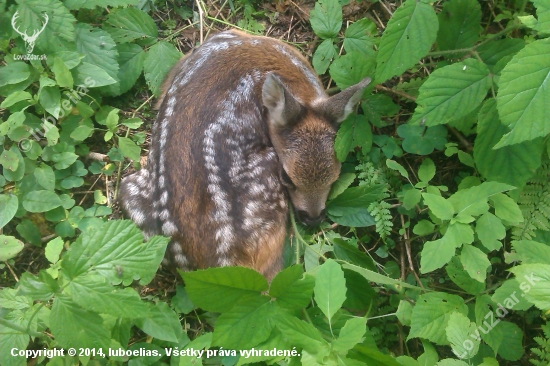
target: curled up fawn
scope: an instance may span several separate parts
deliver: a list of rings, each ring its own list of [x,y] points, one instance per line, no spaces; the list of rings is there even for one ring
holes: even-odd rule
[[[166,256],[173,266],[186,270],[216,266],[240,265],[250,267],[271,278],[282,268],[282,258],[290,199],[299,220],[308,225],[316,225],[323,219],[325,204],[331,185],[339,177],[340,165],[334,153],[334,142],[337,126],[353,111],[370,79],[366,79],[334,96],[328,98],[321,83],[305,59],[294,49],[278,40],[231,31],[226,31],[213,36],[190,55],[176,64],[168,77],[158,117],[153,129],[147,167],[122,180],[119,196],[123,209],[148,236],[159,234],[172,237]]]

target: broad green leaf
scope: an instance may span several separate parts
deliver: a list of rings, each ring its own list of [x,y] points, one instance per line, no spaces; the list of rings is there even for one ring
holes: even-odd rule
[[[544,311],[550,310],[550,265],[546,264],[522,264],[509,270],[516,275],[516,279],[520,284],[520,288],[523,292],[525,299],[534,304],[538,308]]]
[[[423,236],[431,233],[434,232],[435,226],[431,221],[427,220],[421,220],[415,225],[413,229],[413,233],[420,236]]]
[[[54,299],[50,316],[50,329],[58,344],[64,348],[84,348],[88,347],[108,349],[110,342],[110,333],[108,329],[104,327],[102,318],[96,313],[82,309],[65,294],[58,294]]]
[[[47,273],[46,270],[41,270],[38,277],[26,272],[21,276],[19,284],[19,291],[23,294],[31,297],[36,300],[44,301],[48,301],[59,289],[59,287],[56,280],[53,279],[50,274]]]
[[[361,275],[369,281],[374,282],[380,284],[390,285],[394,286],[398,288],[401,287],[409,288],[418,290],[422,290],[420,287],[414,286],[407,283],[386,276],[370,270],[351,264],[347,263],[343,263],[342,266],[343,268],[351,270]]]
[[[140,153],[141,151],[140,147],[135,144],[131,139],[124,137],[119,137],[118,140],[119,144],[119,148],[122,154],[129,159],[139,161],[140,157]]]
[[[427,193],[423,193],[422,196],[424,200],[424,204],[428,206],[433,214],[440,219],[445,220],[449,220],[453,217],[454,211],[453,205],[446,199],[440,196],[433,194]]]
[[[252,269],[241,267],[222,267],[190,272],[180,272],[181,275],[186,285],[186,290],[189,296],[196,306],[204,310],[216,312],[227,312],[234,306],[237,301],[246,296],[256,296],[260,293],[268,289],[268,283],[264,277]]]
[[[523,344],[523,333],[521,329],[515,324],[507,321],[501,321],[501,332],[505,335],[501,344],[498,351],[499,356],[506,360],[511,361],[516,361],[520,359],[523,355],[525,351]]]
[[[427,339],[439,345],[445,345],[449,344],[445,334],[445,330],[448,324],[451,313],[455,311],[464,315],[468,315],[468,309],[462,298],[458,296],[445,293],[435,292],[420,295],[413,310],[410,333],[407,340],[418,337]]]
[[[435,165],[431,159],[429,158],[425,158],[422,162],[418,170],[418,175],[419,179],[423,182],[429,182],[435,175],[436,170]]]
[[[346,290],[344,274],[340,265],[332,259],[328,259],[324,264],[320,266],[316,274],[314,292],[315,293],[314,298],[318,306],[330,322],[334,314],[340,309],[346,298]]]
[[[0,292],[0,306],[5,309],[27,309],[31,307],[33,301],[27,296],[21,296],[17,290],[9,288],[3,288]]]
[[[315,278],[309,275],[304,275],[304,273],[301,265],[295,265],[280,271],[273,279],[269,291],[269,295],[275,298],[278,305],[284,308],[299,310],[306,307],[310,302],[315,282]]]
[[[448,236],[450,240],[454,242],[456,247],[459,248],[463,244],[471,244],[474,239],[474,234],[473,230],[470,225],[458,222],[454,222],[448,226],[445,236]]]
[[[139,294],[133,288],[126,288],[122,289],[114,287],[106,282],[102,276],[94,275],[88,275],[84,276],[79,276],[69,282],[68,289],[71,294],[71,298],[84,309],[98,313],[109,314],[117,317],[130,318],[147,318],[149,315],[147,307],[145,303],[141,301]]]
[[[504,281],[500,287],[496,289],[496,290],[491,298],[493,302],[503,304],[505,307],[507,302],[514,302],[513,307],[511,307],[514,311],[527,310],[532,307],[531,303],[525,299],[525,296],[522,297],[523,291],[520,287],[520,283],[514,278]],[[519,279],[523,282],[525,279]]]
[[[338,160],[344,162],[349,152],[354,150],[358,146],[362,147],[362,151],[368,151],[372,143],[372,134],[371,127],[364,115],[357,115],[353,114],[346,119],[339,127],[335,141],[335,149]]]
[[[4,101],[0,104],[0,108],[8,108],[21,101],[28,100],[32,99],[32,95],[28,92],[24,91],[18,91],[5,98]]]
[[[476,325],[469,321],[468,317],[458,312],[452,312],[449,318],[448,324],[445,330],[446,332],[447,338],[450,343],[453,353],[461,359],[470,359],[476,355],[479,350],[480,340],[470,337],[476,331]]]
[[[45,256],[48,261],[53,264],[57,263],[58,260],[64,244],[63,240],[59,237],[56,238],[51,240],[47,243],[45,250]]]
[[[294,346],[300,347],[311,353],[316,353],[325,347],[328,348],[326,341],[324,341],[318,329],[309,323],[307,323],[285,313],[281,313],[274,319],[277,327],[288,341],[288,342]]]
[[[439,24],[444,24],[444,26],[440,27],[437,36],[437,45],[440,50],[452,50],[471,47],[478,40],[481,29],[481,8],[478,0],[451,0],[443,3],[441,11],[438,15]]]
[[[9,193],[7,194],[0,194],[0,229],[2,229],[15,215],[17,211],[19,203],[18,197],[13,194]]]
[[[391,169],[394,170],[398,171],[403,177],[408,179],[408,173],[404,167],[400,164],[395,161],[390,159],[386,159],[386,166]]]
[[[126,43],[137,39],[152,38],[156,39],[158,35],[158,29],[153,19],[146,13],[134,7],[130,7],[122,9],[117,9],[109,14],[103,23],[103,29],[108,32],[116,43]]]
[[[57,169],[65,169],[69,167],[75,162],[78,157],[79,156],[72,152],[63,152],[59,154],[56,154],[52,157],[52,161],[55,162],[54,167]]]
[[[16,171],[18,167],[19,163],[19,160],[17,154],[9,150],[4,150],[0,155],[0,164],[6,169],[8,169],[12,171]]]
[[[55,57],[54,63],[52,67],[52,71],[54,72],[56,83],[61,87],[72,88],[74,82],[73,77],[69,69],[64,62],[60,57]]]
[[[70,10],[89,9],[94,9],[97,7],[105,8],[110,7],[117,7],[130,5],[137,6],[140,0],[65,0],[64,3]]]
[[[412,313],[413,305],[409,302],[405,300],[400,300],[398,308],[396,312],[396,316],[403,325],[410,326],[410,324]]]
[[[328,68],[332,60],[339,56],[332,40],[333,39],[326,39],[318,46],[313,56],[312,60],[312,64],[316,73],[320,75],[324,74]]]
[[[428,126],[433,126],[446,123],[452,120],[465,116],[479,106],[485,97],[491,84],[491,78],[489,70],[482,62],[472,58],[437,69],[429,76],[427,81],[420,88],[420,94],[416,101],[418,105],[409,123],[418,125],[422,123]]]
[[[523,222],[523,216],[521,211],[519,207],[515,201],[511,198],[504,194],[496,194],[492,196],[491,195],[490,199],[495,209],[495,215],[501,219],[509,222],[510,223],[516,223]]]
[[[455,359],[443,359],[436,364],[436,366],[469,366],[469,364],[463,361]]]
[[[332,200],[327,203],[327,208],[352,207],[366,207],[371,203],[381,198],[381,195],[384,189],[384,186],[380,185],[369,187],[365,185],[364,186],[352,187],[348,188],[342,193]]]
[[[408,190],[407,190],[403,196],[403,206],[406,210],[410,210],[414,208],[420,201],[422,197],[422,192],[417,189],[413,188]]]
[[[17,331],[3,324],[0,327],[0,354],[5,355],[10,355],[10,356],[4,356],[3,361],[3,365],[8,366],[27,366],[26,357],[11,357],[11,353],[12,349],[25,350],[29,346],[30,336],[23,331],[19,330]],[[17,310],[16,311],[12,311],[3,315],[4,319],[18,326],[24,330],[27,326],[29,322],[28,318],[25,316],[29,312],[23,313]]]
[[[27,211],[32,212],[45,212],[53,209],[57,207],[61,206],[61,201],[58,195],[52,191],[42,190],[30,191],[24,198],[23,201],[23,206]]]
[[[485,284],[473,279],[464,269],[458,257],[453,257],[445,269],[450,279],[458,286],[467,292],[474,295],[481,293],[485,288]]]
[[[535,6],[537,10],[536,15],[537,13],[537,23],[535,28],[539,32],[546,35],[550,34],[550,4],[545,0],[534,0],[532,1]]]
[[[535,241],[525,240],[521,240],[517,241],[513,241],[512,244],[513,249],[516,251],[519,260],[524,264],[546,264],[550,265],[550,246]]]
[[[30,65],[23,62],[14,62],[0,68],[0,87],[11,84],[16,84],[26,80],[30,77]]]
[[[274,326],[275,306],[268,297],[258,295],[257,297],[249,298],[239,302],[227,312],[222,313],[217,319],[213,335],[212,344],[227,349],[250,349],[259,344],[267,340]]]
[[[495,150],[493,148],[508,130],[499,120],[497,109],[497,102],[493,99],[489,99],[484,103],[482,108],[479,113],[479,117],[477,129],[478,134],[475,141],[474,150],[474,157],[476,165],[480,173],[487,179],[509,184],[521,189],[525,186],[527,180],[531,178],[541,163],[541,156],[543,148],[543,142],[541,138],[509,146],[505,146],[499,149]]]
[[[471,335],[472,338],[481,339],[490,346],[494,353],[496,354],[504,337],[500,323],[500,319],[507,314],[507,310],[502,307],[502,306],[494,304],[489,295],[485,294],[476,297],[474,312],[475,312],[475,320],[477,327]]]
[[[447,135],[447,131],[445,127],[438,125],[430,127],[422,126],[415,126],[407,124],[402,124],[397,129],[398,135],[403,138],[402,147],[407,152],[419,155],[428,155],[432,153],[434,149],[443,150],[447,141],[446,137]]]
[[[45,189],[51,191],[53,191],[55,187],[55,175],[53,169],[49,166],[45,164],[41,164],[41,166],[36,168],[34,172],[34,175],[36,179],[37,183]]]
[[[25,163],[20,151],[16,145],[12,145],[9,150],[4,150],[1,155],[2,159],[6,159],[8,165],[4,166],[3,173],[4,178],[8,181],[15,182],[20,181],[24,177],[25,171]],[[14,154],[17,159],[17,163],[12,159],[14,156]]]
[[[420,273],[428,273],[440,268],[449,262],[455,254],[456,248],[456,244],[448,234],[437,240],[426,242],[422,250],[421,257],[421,262]]]
[[[39,102],[42,107],[49,113],[55,117],[56,119],[59,118],[61,110],[61,94],[59,89],[56,85],[55,87],[46,87],[42,88],[39,94]]]
[[[181,53],[171,44],[164,41],[160,41],[154,45],[147,51],[144,62],[144,72],[145,78],[150,89],[157,97],[160,93],[160,88],[163,81],[168,72],[172,67],[181,57]]]
[[[474,279],[480,282],[484,283],[486,278],[487,269],[491,264],[486,255],[479,249],[472,245],[464,245],[462,248],[461,254],[460,256],[462,264],[470,276]]]
[[[142,234],[132,221],[126,220],[114,220],[103,224],[95,230],[85,231],[71,246],[63,258],[62,267],[67,276],[71,279],[86,273],[96,273],[102,275],[111,283],[128,285],[133,281],[139,279],[141,284],[145,284],[151,281],[163,257],[168,242],[168,238],[157,236],[151,238],[144,244]]]
[[[158,303],[154,304],[148,303],[149,311],[149,315],[144,318],[137,319],[136,324],[139,328],[149,335],[160,340],[171,342],[178,342],[178,333],[181,332],[181,328],[177,314],[171,309],[166,302],[159,301]]]
[[[131,89],[143,71],[143,66],[145,57],[145,53],[141,47],[132,43],[127,43],[123,44],[118,44],[117,49],[120,57],[118,58],[120,66],[118,77],[120,81],[120,92],[124,93]]]
[[[340,57],[333,62],[330,67],[330,75],[341,90],[358,83],[366,77],[372,75],[375,65],[375,58],[371,55],[365,55],[364,53],[354,52],[349,53]]]
[[[342,25],[342,8],[338,1],[339,0],[322,0],[315,3],[315,8],[310,13],[310,19],[311,25],[314,31],[320,38],[324,39],[335,38],[338,34]]]
[[[346,323],[340,331],[338,338],[332,342],[332,350],[342,355],[346,355],[348,351],[361,341],[366,331],[366,319],[361,317],[357,318],[352,318],[346,321]]]
[[[268,340],[254,347],[254,350],[263,351],[269,351],[275,349],[292,349],[292,347],[284,338],[282,334],[278,329],[279,328],[274,328]],[[257,363],[261,361],[275,361],[280,359],[280,357],[269,355],[269,352],[262,353],[258,352],[253,352],[247,351],[251,354],[244,353],[244,357],[240,357],[238,363],[235,365],[239,366],[252,363]]]
[[[515,187],[506,184],[495,182],[485,182],[480,185],[461,190],[454,194],[448,199],[452,204],[457,215],[468,216],[477,216],[482,214],[487,211],[488,208],[486,203],[488,199],[502,192],[514,189]]]
[[[476,222],[476,233],[483,246],[490,251],[497,250],[502,247],[502,243],[500,242],[506,235],[506,230],[500,219],[499,219],[494,215],[488,212],[480,217]]]
[[[528,45],[516,54],[503,70],[499,82],[499,88],[497,96],[497,107],[501,121],[512,130],[502,138],[495,148],[511,145],[545,136],[550,133],[550,66],[547,61],[550,56],[550,42],[546,40],[538,40]]]
[[[15,237],[11,236],[0,235],[0,262],[4,262],[10,259],[15,257],[24,247],[24,245],[21,241],[16,239]]]
[[[82,61],[96,66],[106,72],[115,82],[118,81],[119,64],[117,60],[118,54],[115,43],[110,34],[100,29],[92,27],[84,23],[78,23],[75,27],[75,41],[77,49],[80,53],[85,55]],[[95,81],[95,87],[99,86],[99,84],[108,85],[112,84],[98,82],[96,75],[90,75],[91,79]],[[116,95],[120,94],[116,89],[104,89],[110,95]],[[79,69],[83,66],[81,65],[76,68]]]
[[[429,52],[436,38],[438,27],[438,20],[434,10],[430,4],[424,2],[412,0],[407,0],[396,10],[387,25],[381,38],[377,57],[376,80],[376,84],[380,83],[396,75],[399,75],[408,69],[412,67],[423,57]]]
[[[331,190],[328,197],[328,200],[332,200],[340,194],[344,192],[353,182],[357,176],[353,173],[344,173],[340,175],[340,176],[333,184],[331,187]]]
[[[358,249],[356,242],[349,242],[345,240],[338,238],[333,238],[333,252],[336,259],[343,260],[349,263],[357,265],[375,271],[376,267],[372,259],[368,256],[363,251]]]
[[[74,79],[74,83],[78,85],[82,85],[91,88],[104,86],[114,84],[118,81],[111,76],[108,72],[100,67],[87,62],[83,62],[72,70],[72,74]]]
[[[359,52],[370,55],[374,54],[373,47],[375,40],[374,35],[379,34],[375,23],[371,20],[367,18],[362,18],[346,28],[344,41],[343,44],[346,53]]]
[[[502,70],[515,54],[525,46],[525,42],[523,39],[515,38],[505,38],[500,40],[492,41],[480,46],[477,49],[478,54],[485,64],[486,64],[493,74],[499,74]]]

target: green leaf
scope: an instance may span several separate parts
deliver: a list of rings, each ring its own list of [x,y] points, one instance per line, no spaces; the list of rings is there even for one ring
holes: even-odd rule
[[[538,21],[536,26],[534,29],[541,33],[546,35],[550,34],[550,5],[547,1],[543,0],[534,0],[532,1],[535,6],[537,10],[537,17]]]
[[[328,259],[324,264],[320,266],[316,274],[314,292],[315,293],[314,298],[318,306],[330,322],[334,314],[340,309],[346,298],[346,290],[344,274],[341,266],[332,259]]]
[[[129,159],[139,161],[140,157],[140,153],[141,151],[140,147],[135,144],[131,139],[124,137],[119,137],[118,140],[119,144],[119,148],[122,154]]]
[[[516,251],[519,260],[524,264],[550,264],[550,246],[535,241],[525,240],[520,240],[518,241],[513,241],[512,244],[513,249]]]
[[[85,348],[87,347],[108,349],[110,342],[110,332],[104,327],[102,318],[96,313],[85,310],[81,308],[66,295],[62,294],[58,294],[54,299],[50,315],[50,329],[58,344],[64,348]]]
[[[300,347],[310,353],[316,353],[328,346],[321,336],[320,331],[312,325],[281,312],[274,320],[277,327],[288,341],[288,342],[294,346]]]
[[[344,162],[349,152],[354,150],[356,146],[360,146],[364,151],[368,151],[372,143],[372,133],[370,125],[364,115],[351,115],[339,127],[335,141],[335,149],[338,160]]]
[[[146,54],[140,46],[132,43],[127,43],[123,44],[118,44],[117,49],[120,57],[118,58],[120,66],[118,77],[120,81],[120,92],[123,93],[127,92],[136,82],[143,70],[144,60]]]
[[[101,225],[94,230],[86,231],[73,243],[65,255],[62,262],[62,269],[70,279],[86,273],[96,273],[102,275],[111,283],[129,285],[132,281],[140,279],[140,284],[146,284],[152,279],[163,257],[168,242],[168,238],[157,236],[151,238],[144,244],[142,234],[132,221],[126,220],[114,220]]]
[[[82,126],[78,126],[75,130],[71,132],[70,137],[75,140],[78,141],[82,141],[89,137],[90,137],[94,130],[94,128],[87,125],[80,125]]]
[[[541,163],[541,158],[543,147],[543,142],[541,138],[509,146],[505,146],[499,149],[495,150],[493,148],[508,130],[499,120],[497,109],[497,104],[494,99],[489,99],[483,105],[479,113],[477,132],[474,148],[474,157],[477,168],[484,178],[509,184],[521,189],[525,186],[527,180],[531,178]]]
[[[453,257],[445,269],[450,279],[458,286],[467,292],[474,295],[481,293],[485,288],[485,284],[471,278],[469,274],[465,271],[458,257]]]
[[[497,96],[497,107],[501,121],[512,130],[504,136],[495,148],[511,145],[545,136],[550,133],[550,65],[546,62],[550,56],[550,42],[546,40],[538,40],[528,45],[516,54],[503,70],[499,82],[499,88]]]
[[[180,272],[181,275],[186,285],[186,290],[194,304],[204,310],[216,312],[227,312],[234,306],[237,301],[246,296],[255,296],[269,288],[266,279],[261,275],[252,269],[241,267],[221,267],[219,268],[211,268],[204,270],[200,270],[193,272]]]
[[[24,248],[24,244],[19,240],[14,237],[10,236],[0,235],[0,262],[4,262],[14,257]]]
[[[64,2],[67,7],[71,10],[86,9],[94,9],[97,7],[105,8],[110,7],[115,7],[126,6],[130,5],[137,6],[140,0],[65,0]]]
[[[480,340],[469,337],[476,332],[476,325],[469,321],[468,317],[458,312],[452,312],[450,315],[447,327],[445,329],[448,341],[449,341],[454,354],[458,356],[461,359],[470,359],[476,355],[479,350]]]
[[[148,309],[146,303],[142,302],[138,293],[133,288],[126,288],[122,289],[114,287],[106,282],[104,277],[97,275],[88,275],[84,276],[79,276],[69,282],[68,289],[70,291],[72,300],[85,309],[96,313],[109,314],[117,317],[128,318],[145,318],[149,317]]]
[[[394,170],[398,171],[404,178],[408,179],[408,173],[404,167],[400,164],[395,161],[390,159],[386,159],[386,166],[391,169]]]
[[[19,284],[19,291],[23,294],[31,297],[36,300],[44,301],[48,301],[59,289],[57,282],[45,270],[41,270],[38,277],[26,272],[22,274]]]
[[[212,341],[213,345],[221,346],[226,349],[249,349],[267,340],[273,328],[274,324],[272,318],[274,315],[275,307],[268,297],[258,295],[257,297],[249,298],[239,302],[227,312],[225,312],[217,318]]]
[[[0,229],[2,229],[15,215],[18,209],[19,203],[18,197],[13,194],[9,193],[7,194],[0,194]]]
[[[434,10],[430,4],[424,2],[412,0],[407,0],[396,10],[387,25],[381,38],[378,52],[376,74],[376,84],[380,83],[396,75],[399,75],[416,64],[419,60],[427,54],[431,48],[436,38],[438,27],[438,20]]]
[[[14,62],[0,68],[0,87],[7,85],[19,83],[26,80],[30,77],[30,65],[23,62]]]
[[[523,333],[521,329],[515,324],[507,321],[501,321],[501,331],[505,336],[499,348],[498,353],[503,359],[510,361],[517,361],[524,355],[523,338]]]
[[[114,82],[118,81],[119,64],[117,60],[118,54],[115,43],[110,34],[100,29],[92,27],[87,24],[78,22],[75,28],[75,41],[77,49],[80,53],[85,55],[82,61],[96,66],[106,72]],[[105,79],[104,75],[101,76],[91,75],[91,79],[95,81],[95,88],[100,84],[109,85],[104,82],[98,82],[98,78]],[[120,94],[117,90],[111,89],[107,89],[108,95],[116,95]],[[81,65],[76,68],[79,69],[83,66]]]
[[[75,162],[78,157],[79,156],[72,152],[63,152],[59,154],[55,154],[52,158],[52,162],[53,160],[55,162],[54,167],[59,170],[61,169],[65,169],[69,167]]]
[[[404,138],[402,145],[403,149],[407,152],[419,155],[428,155],[432,153],[434,149],[443,150],[447,141],[446,137],[447,135],[447,131],[445,127],[439,125],[430,127],[420,126],[414,126],[406,124],[402,124],[397,128],[397,132],[400,137]]]
[[[479,249],[472,245],[464,245],[462,248],[461,254],[460,256],[462,264],[470,276],[474,279],[480,282],[484,283],[486,278],[487,269],[491,264],[486,255]]]
[[[32,95],[28,92],[24,91],[18,91],[10,95],[0,104],[0,108],[8,108],[21,101],[28,100],[32,99]]]
[[[413,233],[417,235],[422,236],[429,234],[433,232],[435,228],[434,224],[428,220],[421,220],[415,225],[413,229]]]
[[[8,169],[14,172],[17,170],[19,164],[19,160],[17,154],[9,150],[4,150],[0,155],[0,164],[6,169]]]
[[[41,88],[39,95],[39,102],[43,108],[57,119],[60,115],[61,109],[61,94],[59,89],[56,85],[55,87],[45,87]]]
[[[23,313],[23,312],[16,310],[17,311],[12,311],[3,315],[3,319],[12,323],[20,327],[21,330],[17,331],[4,325],[0,326],[0,354],[9,356],[4,357],[3,361],[3,365],[8,366],[27,366],[26,357],[11,357],[11,352],[15,349],[20,351],[25,349],[29,346],[30,336],[24,332],[29,322],[28,316],[28,312]]]
[[[53,191],[55,187],[55,175],[53,169],[49,166],[45,164],[41,164],[41,166],[36,168],[34,172],[34,175],[36,179],[37,183],[45,189],[51,191]]]
[[[181,57],[181,53],[171,44],[164,41],[160,41],[151,47],[146,54],[144,62],[144,72],[145,78],[150,89],[157,97],[160,93],[160,88],[163,81],[168,72],[172,67]]]
[[[342,355],[346,355],[348,351],[361,341],[366,331],[366,319],[361,317],[357,318],[353,318],[349,319],[341,330],[339,335],[337,339],[332,342],[332,349],[333,351]]]
[[[448,263],[455,254],[456,248],[456,244],[449,235],[445,235],[440,239],[433,241],[426,242],[422,250],[421,257],[421,266],[420,271],[422,274],[431,272],[442,267],[443,266]]]
[[[373,47],[375,38],[373,37],[378,34],[378,31],[376,25],[373,21],[367,18],[362,18],[346,28],[344,41],[343,44],[346,53],[359,52],[369,55],[374,54]]]
[[[364,53],[354,52],[349,53],[340,57],[334,61],[330,67],[330,75],[340,89],[344,89],[348,87],[356,84],[368,76],[372,75],[375,65],[375,58],[371,55],[365,55]]]
[[[511,198],[504,194],[496,194],[489,197],[495,209],[495,215],[501,219],[506,221],[510,223],[516,223],[523,222],[523,216],[521,211],[519,207],[515,201]]]
[[[478,54],[483,61],[489,68],[493,74],[499,74],[502,70],[515,54],[525,46],[525,42],[523,39],[513,38],[505,38],[500,40],[492,41],[480,46],[477,49]]]
[[[476,233],[483,246],[490,251],[497,250],[502,247],[502,243],[500,242],[506,235],[506,230],[500,219],[499,219],[494,215],[488,212],[480,217],[476,222]]]
[[[306,307],[310,302],[315,282],[315,278],[309,275],[304,275],[304,273],[301,265],[295,265],[285,269],[277,274],[273,279],[269,291],[269,295],[275,298],[278,305],[283,308],[299,310]]]
[[[4,150],[1,155],[3,159],[8,159],[11,163],[9,166],[4,168],[3,171],[4,178],[9,181],[15,182],[20,181],[23,177],[25,173],[25,163],[23,157],[20,152],[16,145],[12,145],[9,150]],[[18,162],[16,164],[12,159],[13,155],[14,153],[17,158]],[[18,165],[15,170],[8,169],[11,165],[12,169],[14,164]],[[4,158],[5,152],[8,157]]]
[[[181,333],[181,328],[177,314],[170,308],[166,302],[159,301],[155,305],[148,303],[149,311],[149,315],[144,318],[136,319],[136,325],[147,334],[155,338],[170,342],[178,342],[178,339],[176,331],[176,326]]]
[[[338,54],[332,39],[326,39],[318,46],[313,56],[312,60],[312,64],[316,73],[320,75],[324,74],[328,68],[332,60],[338,57]]]
[[[461,190],[449,197],[448,201],[452,203],[455,212],[457,213],[457,217],[462,216],[477,216],[482,214],[487,211],[488,208],[486,203],[488,199],[502,192],[516,188],[506,184],[495,182],[485,182],[480,185]]]
[[[500,306],[496,306],[488,295],[484,294],[476,297],[474,312],[475,314],[475,320],[478,327],[471,336],[479,340],[480,338],[491,347],[495,354],[497,353],[504,336],[502,332],[502,326],[500,323],[501,320],[493,321],[494,317],[500,318],[507,314],[502,314],[503,310],[507,312],[505,309]]]
[[[69,69],[64,62],[60,57],[55,57],[54,63],[52,67],[52,71],[53,71],[55,75],[55,79],[57,83],[60,87],[72,88],[74,81],[71,73]]]
[[[386,276],[370,270],[348,263],[341,264],[343,268],[351,270],[360,274],[369,281],[374,282],[380,284],[391,285],[397,287],[397,288],[402,287],[414,289],[418,290],[422,290],[421,288]]]
[[[342,193],[332,200],[327,203],[327,208],[352,207],[365,207],[376,200],[380,199],[382,193],[385,187],[382,185],[377,185],[372,187],[364,186],[354,187],[348,188]]]
[[[53,209],[57,207],[61,206],[61,201],[58,195],[52,191],[42,190],[30,191],[24,198],[23,201],[23,206],[27,211],[32,212],[45,212]]]
[[[492,297],[491,298],[493,302],[497,303],[506,304],[507,301],[514,301],[513,310],[516,311],[527,310],[532,307],[531,303],[525,299],[525,296],[520,296],[523,294],[523,290],[520,287],[520,285],[516,279],[512,278],[507,280],[502,283],[500,287],[496,289]],[[519,279],[522,281],[524,279]]]
[[[550,265],[546,264],[522,264],[509,270],[516,275],[516,279],[520,284],[520,288],[523,292],[522,296],[527,300],[532,303],[538,308],[544,311],[550,310]]]
[[[410,210],[414,208],[420,201],[422,197],[421,195],[421,191],[413,188],[414,189],[411,189],[407,190],[403,196],[403,206],[406,210]]]
[[[445,359],[440,361],[435,365],[438,366],[469,366],[468,363],[465,362],[460,360],[452,359]]]
[[[434,177],[436,172],[435,165],[431,159],[429,158],[425,158],[422,162],[418,170],[418,176],[421,182],[428,182]]]
[[[420,87],[420,91],[415,112],[409,123],[417,125],[423,123],[428,126],[433,126],[446,123],[452,120],[465,116],[479,106],[485,97],[491,84],[491,77],[488,68],[481,62],[475,59],[466,59],[466,60],[437,69],[429,76],[427,81]]]
[[[453,205],[449,201],[442,197],[434,194],[427,193],[423,193],[422,196],[424,200],[424,204],[428,206],[433,214],[437,217],[443,220],[449,220],[453,217],[454,211]]]
[[[438,15],[439,24],[444,24],[445,26],[439,28],[437,36],[437,45],[440,50],[452,50],[471,47],[479,39],[479,35],[481,28],[481,8],[478,0],[451,0],[443,3],[441,11]]]
[[[328,201],[333,199],[342,193],[352,184],[356,177],[357,176],[353,173],[344,173],[340,175],[340,176],[333,184],[331,187],[331,190],[328,197]]]
[[[122,9],[118,9],[109,14],[103,23],[103,29],[108,32],[116,43],[126,43],[137,39],[152,38],[156,40],[158,33],[158,29],[153,19],[146,13],[134,7],[130,7]]]
[[[310,13],[310,19],[311,25],[314,31],[320,38],[324,39],[335,38],[338,34],[342,25],[342,8],[338,1],[339,0],[323,0],[316,2],[315,7]]]
[[[58,237],[48,242],[45,249],[45,256],[48,261],[53,264],[57,263],[58,260],[64,244],[62,239]]]
[[[420,295],[414,308],[411,319],[411,329],[407,340],[418,337],[427,339],[439,345],[444,345],[449,344],[445,334],[446,329],[452,312],[456,311],[464,315],[468,315],[468,309],[461,297],[445,293],[434,292]]]
[[[74,81],[74,83],[80,85],[84,85],[90,88],[99,87],[114,84],[118,81],[111,76],[108,72],[100,67],[87,62],[83,62],[72,70]]]

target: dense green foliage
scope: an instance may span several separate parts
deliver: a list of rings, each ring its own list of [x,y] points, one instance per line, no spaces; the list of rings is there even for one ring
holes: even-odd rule
[[[199,0],[200,11],[195,13],[178,1],[156,5],[174,11],[175,19],[194,20],[174,32],[175,20],[155,21],[155,2],[132,0],[0,0],[0,119],[0,230],[1,280],[5,287],[0,292],[0,365],[25,365],[25,356],[11,357],[12,350],[77,349],[77,356],[36,357],[39,365],[128,363],[134,365],[247,364],[433,366],[548,364],[550,331],[546,320],[550,304],[550,1],[452,0],[437,2],[406,0],[399,4],[375,3],[389,16],[386,23],[373,16],[355,17],[344,27],[346,0],[318,0],[308,19],[319,43],[312,56],[314,70],[342,90],[369,75],[373,80],[357,112],[341,124],[334,147],[343,169],[328,198],[327,215],[333,223],[314,230],[301,227],[293,220],[285,258],[285,269],[269,283],[252,269],[233,267],[181,273],[185,284],[151,293],[138,291],[153,280],[169,239],[161,237],[144,238],[132,222],[112,219],[114,200],[121,175],[129,168],[138,168],[146,136],[139,113],[147,111],[169,68],[183,55],[172,42],[184,29],[224,23]],[[262,34],[266,17],[275,22],[275,14],[256,10],[258,2],[229,1],[237,28]],[[44,29],[34,41],[24,40],[12,25],[21,33]],[[136,354],[109,353],[108,349]]]

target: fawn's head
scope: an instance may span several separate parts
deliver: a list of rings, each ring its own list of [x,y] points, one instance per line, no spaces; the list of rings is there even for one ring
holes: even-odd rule
[[[287,188],[298,219],[308,225],[317,225],[323,220],[325,205],[331,186],[339,176],[341,163],[335,158],[334,143],[337,126],[354,110],[354,106],[360,101],[364,89],[371,80],[367,78],[334,96],[305,105],[299,95],[293,95],[275,74],[268,74],[262,88],[262,102],[267,111],[270,138],[280,160],[279,174],[281,182]]]

